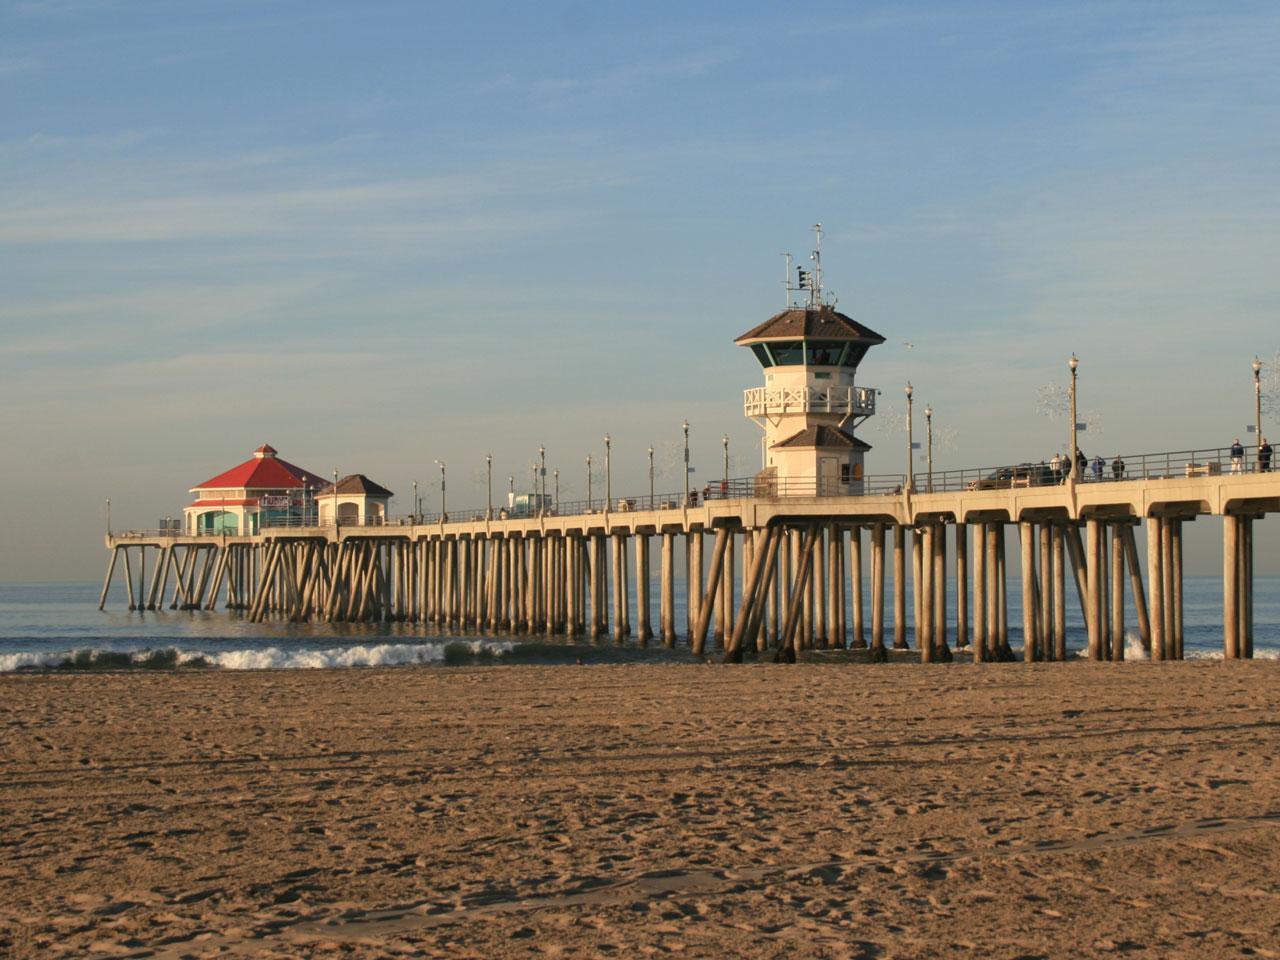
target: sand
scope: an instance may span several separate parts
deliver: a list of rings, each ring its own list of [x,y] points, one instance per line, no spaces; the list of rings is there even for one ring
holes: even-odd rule
[[[1162,664],[701,666],[696,664],[3,676],[0,691],[0,955],[200,957],[645,957],[1196,957],[1280,956],[1280,664],[1191,662]]]

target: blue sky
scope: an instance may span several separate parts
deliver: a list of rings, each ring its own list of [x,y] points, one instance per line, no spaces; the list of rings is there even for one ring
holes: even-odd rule
[[[939,467],[1048,458],[1066,429],[1035,412],[1039,388],[1066,380],[1065,356],[1080,354],[1082,404],[1092,420],[1087,453],[1225,445],[1251,418],[1250,358],[1276,355],[1280,237],[1280,8],[1268,3],[506,4],[0,0],[0,446],[12,510],[0,543],[0,580],[97,575],[103,498],[111,495],[117,525],[149,525],[184,505],[186,488],[243,459],[262,441],[318,473],[363,471],[406,497],[415,478],[427,494],[437,458],[449,463],[451,500],[482,504],[482,456],[492,450],[496,473],[522,475],[541,442],[568,495],[582,495],[583,458],[614,435],[615,488],[643,488],[647,445],[668,456],[688,416],[701,476],[717,473],[720,435],[730,434],[738,474],[754,471],[758,432],[741,414],[741,390],[760,381],[753,360],[730,341],[781,307],[782,250],[806,254],[813,221],[825,223],[825,273],[844,310],[889,338],[863,362],[861,380],[883,388],[881,425],[867,424],[871,473],[901,470],[900,387],[910,377],[948,438]]]

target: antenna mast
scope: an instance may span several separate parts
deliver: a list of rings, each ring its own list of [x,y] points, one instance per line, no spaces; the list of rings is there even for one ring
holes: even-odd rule
[[[816,239],[815,248],[810,258],[814,263],[814,281],[810,288],[810,306],[820,305],[822,298],[822,276],[821,255],[822,223],[816,223],[813,227]]]
[[[784,277],[784,308],[790,308],[791,304],[791,294],[793,289],[790,282],[792,265],[792,254],[788,253],[783,253],[786,263]]]

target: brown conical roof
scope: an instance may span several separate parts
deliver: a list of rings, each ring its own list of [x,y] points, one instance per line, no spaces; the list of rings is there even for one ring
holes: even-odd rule
[[[783,440],[773,444],[774,448],[786,447],[797,448],[835,448],[852,449],[865,452],[873,448],[866,442],[837,427],[826,425],[810,425],[799,432]]]
[[[794,307],[777,314],[758,326],[738,337],[734,343],[743,344],[764,340],[794,340],[799,339],[838,340],[856,340],[874,344],[886,342],[884,337],[828,305],[811,307]]]
[[[362,495],[377,497],[391,497],[395,495],[391,491],[371,480],[363,474],[353,474],[340,479],[337,484],[336,492],[340,495],[345,494]],[[329,483],[315,493],[316,498],[320,498],[326,495],[333,496],[335,492],[335,484]]]

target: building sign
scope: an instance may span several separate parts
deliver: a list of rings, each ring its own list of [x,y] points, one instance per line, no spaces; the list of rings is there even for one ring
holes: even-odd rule
[[[267,495],[261,497],[259,501],[261,506],[271,508],[287,508],[291,506],[291,498],[287,495]]]

